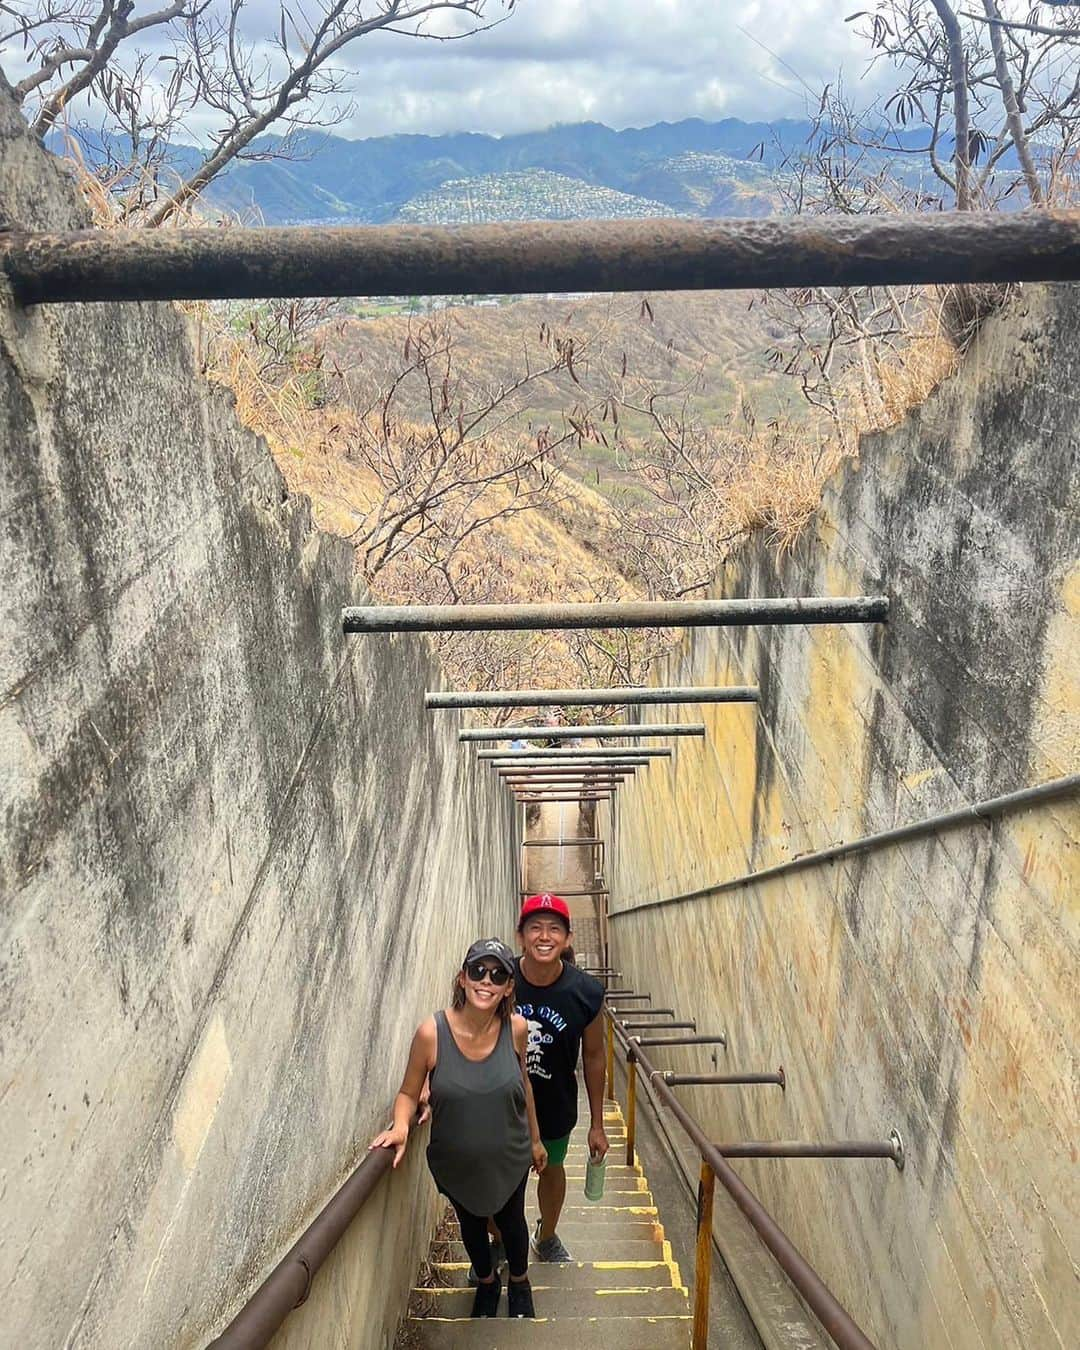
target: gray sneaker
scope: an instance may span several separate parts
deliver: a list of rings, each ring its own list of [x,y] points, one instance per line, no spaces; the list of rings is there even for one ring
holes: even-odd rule
[[[544,1239],[539,1238],[541,1221],[538,1219],[530,1239],[530,1247],[538,1261],[551,1263],[570,1262],[574,1259],[557,1235]]]

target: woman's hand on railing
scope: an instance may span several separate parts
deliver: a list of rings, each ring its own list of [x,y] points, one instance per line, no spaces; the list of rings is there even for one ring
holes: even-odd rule
[[[379,1148],[391,1148],[395,1150],[392,1167],[396,1168],[404,1155],[406,1149],[409,1132],[408,1126],[395,1125],[383,1131],[374,1138],[369,1146],[369,1151]]]

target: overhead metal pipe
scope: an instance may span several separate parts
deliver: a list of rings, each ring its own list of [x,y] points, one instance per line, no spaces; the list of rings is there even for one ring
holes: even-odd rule
[[[496,777],[500,779],[515,778],[542,779],[578,779],[602,776],[618,776],[630,778],[636,776],[636,766],[628,766],[616,764],[600,764],[593,766],[497,766]]]
[[[669,747],[634,747],[623,749],[612,747],[598,747],[587,750],[578,748],[482,749],[476,753],[477,760],[522,761],[567,761],[611,759],[624,759],[628,762],[640,762],[658,758],[672,758],[673,750]],[[531,728],[531,735],[539,739],[543,738],[541,733]]]
[[[545,784],[592,782],[603,780],[633,781],[635,776],[632,772],[624,769],[612,771],[596,770],[553,775],[527,773],[510,770],[496,775],[496,782],[534,783]]]
[[[604,839],[600,837],[572,837],[564,840],[536,838],[522,841],[522,847],[565,847],[604,844]],[[587,973],[599,976],[611,974],[611,967],[603,970],[583,967]]]
[[[575,738],[584,739],[608,738],[613,739],[637,737],[648,738],[685,736],[704,737],[705,731],[704,723],[689,723],[657,724],[622,724],[578,726],[574,727],[560,726],[544,729],[544,738],[567,739]],[[467,728],[458,732],[459,742],[486,741],[496,741],[517,739],[528,733],[530,729],[519,727],[494,728]]]
[[[1080,212],[1057,209],[1015,213],[932,212],[705,220],[669,219],[505,223],[459,227],[412,225],[341,227],[268,227],[221,230],[84,230],[61,233],[9,232],[0,248],[0,264],[21,304],[76,301],[261,298],[298,296],[495,294],[949,284],[969,282],[1056,281],[1080,280]]]
[[[791,1141],[745,1141],[726,1143],[716,1143],[712,1146],[725,1158],[742,1158],[840,1159],[845,1158],[884,1158],[893,1162],[901,1172],[905,1163],[905,1152],[901,1134],[894,1128],[888,1140],[862,1140],[813,1142]]]
[[[664,627],[710,627],[751,625],[882,622],[888,619],[889,598],[885,596],[744,598],[688,601],[642,601],[587,603],[453,605],[351,606],[341,610],[344,633],[401,632],[436,632]],[[532,735],[550,735],[546,728]]]
[[[626,782],[633,781],[634,775],[626,771],[613,773],[600,771],[554,775],[515,773],[511,772],[497,775],[497,781],[505,784],[522,785],[540,784],[547,785],[595,784],[601,782]]]
[[[569,890],[561,889],[556,893],[563,898],[569,898],[595,896],[610,895],[608,888],[599,888],[576,890]],[[520,895],[525,896],[532,893],[523,889]]]
[[[613,759],[601,760],[539,761],[526,760],[490,761],[490,767],[496,770],[511,771],[534,770],[544,769],[592,772],[606,770],[620,771],[627,769],[648,768],[651,762],[647,760],[625,759]]]
[[[525,803],[538,802],[611,802],[613,796],[523,796],[518,792],[516,801]]]
[[[755,702],[759,700],[759,689],[753,686],[625,687],[587,689],[493,691],[429,692],[425,694],[425,706],[430,709],[483,708],[549,706],[632,705]]]

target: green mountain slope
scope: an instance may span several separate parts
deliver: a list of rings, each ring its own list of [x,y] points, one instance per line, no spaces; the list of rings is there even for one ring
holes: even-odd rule
[[[407,222],[441,224],[465,224],[512,220],[641,218],[673,215],[672,208],[664,202],[637,196],[544,170],[529,170],[451,180],[406,202],[399,210],[397,219]]]

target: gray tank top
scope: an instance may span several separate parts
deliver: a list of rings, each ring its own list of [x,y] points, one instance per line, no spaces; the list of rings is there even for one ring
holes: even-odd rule
[[[467,1060],[458,1047],[442,1010],[435,1013],[437,1032],[437,1060],[430,1081],[431,1124],[427,1160],[439,1190],[474,1215],[491,1216],[501,1209],[522,1181],[532,1161],[521,1064],[514,1049],[511,1021],[503,1022],[494,1050],[482,1061]]]

